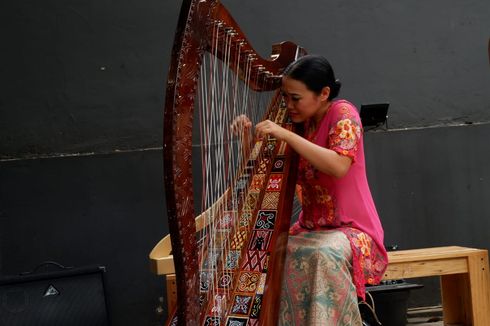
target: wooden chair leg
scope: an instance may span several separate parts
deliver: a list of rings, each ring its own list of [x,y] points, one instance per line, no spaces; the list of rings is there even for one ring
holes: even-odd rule
[[[459,274],[445,275],[441,276],[441,290],[443,309],[444,324],[459,324],[467,326],[485,326],[490,325],[490,295],[489,264],[488,259],[488,253],[486,251],[468,255],[468,274]]]
[[[455,324],[467,326],[472,326],[471,313],[471,306],[469,286],[469,279],[467,274],[452,274],[450,275],[445,275],[441,276],[441,292],[444,324],[447,325]]]
[[[173,311],[176,305],[177,301],[177,293],[176,278],[175,274],[168,274],[170,275],[166,275],[167,305],[168,310],[167,310],[169,314]]]
[[[486,251],[482,251],[468,257],[469,277],[472,307],[472,317],[474,326],[481,326],[490,325],[490,288],[488,255]]]

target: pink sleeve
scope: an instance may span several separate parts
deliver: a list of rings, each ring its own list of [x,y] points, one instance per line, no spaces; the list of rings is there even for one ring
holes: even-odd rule
[[[362,134],[362,129],[359,115],[355,107],[349,103],[343,102],[332,107],[332,120],[330,121],[328,139],[328,148],[335,151],[341,155],[347,156],[351,158],[354,163]]]

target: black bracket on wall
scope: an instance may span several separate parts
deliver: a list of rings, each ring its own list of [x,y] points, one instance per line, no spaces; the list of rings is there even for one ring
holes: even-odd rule
[[[360,108],[360,115],[361,121],[365,131],[376,129],[383,126],[388,130],[388,113],[389,103],[378,103],[374,104],[362,104]]]

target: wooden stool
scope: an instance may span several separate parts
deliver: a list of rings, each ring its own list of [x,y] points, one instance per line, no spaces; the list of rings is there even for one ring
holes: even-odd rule
[[[490,284],[488,250],[452,246],[447,247],[441,247],[396,251],[388,252],[389,264],[383,279],[403,279],[419,277],[440,276],[444,324],[457,324],[479,326],[490,326]]]

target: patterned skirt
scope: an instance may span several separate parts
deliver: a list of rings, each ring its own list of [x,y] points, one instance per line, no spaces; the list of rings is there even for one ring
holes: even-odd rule
[[[326,325],[330,326],[343,325],[362,325],[358,304],[358,296],[363,297],[365,291],[363,282],[369,279],[370,283],[378,282],[384,270],[384,264],[379,262],[375,273],[372,267],[376,265],[370,261],[370,256],[363,255],[362,246],[358,246],[357,239],[369,242],[370,246],[375,244],[368,235],[358,230],[351,228],[342,228],[334,230],[303,232],[289,237],[282,289],[279,321],[278,325]],[[359,289],[359,283],[363,283]],[[368,261],[366,265],[366,256]]]

